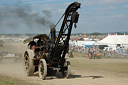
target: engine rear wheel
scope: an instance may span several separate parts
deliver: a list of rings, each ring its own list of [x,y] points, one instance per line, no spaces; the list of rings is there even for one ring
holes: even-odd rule
[[[66,58],[64,65],[62,72],[62,73],[65,78],[69,78],[71,73],[71,65],[69,60],[67,59]]]
[[[26,75],[29,76],[33,76],[34,74],[35,67],[33,65],[33,60],[32,59],[34,58],[34,54],[33,50],[27,50],[24,55],[24,60],[23,58],[24,62],[24,70]]]
[[[47,73],[47,65],[45,59],[41,59],[39,63],[38,72],[39,70],[39,77],[44,80],[46,79]]]

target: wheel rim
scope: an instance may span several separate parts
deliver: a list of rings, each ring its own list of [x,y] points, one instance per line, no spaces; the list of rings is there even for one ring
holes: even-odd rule
[[[39,70],[39,77],[44,80],[46,79],[47,73],[47,65],[45,60],[43,59],[41,59],[39,63],[38,72]]]
[[[29,59],[27,54],[26,53],[24,60],[24,64],[26,73],[28,74],[29,70]]]
[[[71,65],[69,60],[64,61],[66,62],[66,65],[63,67],[67,69],[63,69],[62,73],[65,78],[69,78],[70,77],[71,69]]]
[[[24,55],[24,60],[23,58],[24,62],[23,60],[24,64],[24,71],[27,76],[33,76],[35,71],[35,67],[33,66],[34,62],[33,64],[34,53],[33,50],[27,50]]]
[[[42,62],[40,62],[39,67],[39,72],[40,78],[43,78],[44,72],[44,66]]]

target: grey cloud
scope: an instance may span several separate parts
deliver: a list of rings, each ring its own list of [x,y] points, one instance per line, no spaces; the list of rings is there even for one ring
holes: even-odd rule
[[[124,6],[124,8],[128,8],[128,6]]]

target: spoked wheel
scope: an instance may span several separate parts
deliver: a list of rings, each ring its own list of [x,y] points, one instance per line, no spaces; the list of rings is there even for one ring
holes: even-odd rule
[[[24,70],[26,75],[29,76],[33,76],[34,74],[35,67],[33,65],[33,60],[32,59],[34,58],[34,54],[33,50],[27,50],[24,55]]]
[[[62,73],[65,78],[69,78],[71,73],[71,65],[69,60],[67,59],[66,58],[65,62],[62,72]]]
[[[39,70],[39,77],[44,80],[46,79],[47,73],[47,65],[45,59],[41,59],[39,63],[38,72]]]

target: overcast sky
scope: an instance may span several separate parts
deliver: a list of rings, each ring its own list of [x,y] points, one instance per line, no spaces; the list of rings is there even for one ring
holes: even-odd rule
[[[77,0],[0,0],[0,34],[5,33],[7,34],[10,33],[49,33],[49,31],[50,27],[54,25],[59,19],[62,15],[69,4],[76,1]],[[82,33],[87,32],[85,33],[100,32],[106,33],[113,32],[128,32],[128,0],[79,0],[77,1],[81,3],[81,9],[78,10],[79,14],[80,14],[79,21],[78,25],[76,29],[73,29],[72,33]],[[60,29],[60,25],[59,25],[55,28],[58,30]]]

